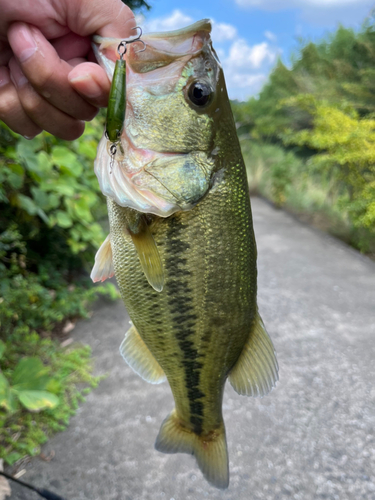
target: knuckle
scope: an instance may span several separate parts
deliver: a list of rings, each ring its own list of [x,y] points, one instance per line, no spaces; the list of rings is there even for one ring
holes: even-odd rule
[[[43,93],[45,89],[49,87],[53,81],[56,75],[56,72],[53,67],[47,65],[40,67],[39,71],[34,71],[30,76],[29,80],[34,88]]]
[[[6,122],[7,117],[11,114],[12,114],[19,104],[18,100],[14,96],[4,95],[5,96],[1,96],[0,103],[0,119],[5,122]]]
[[[41,104],[42,101],[40,96],[35,92],[30,89],[28,91],[24,93],[21,97],[21,102],[26,114],[33,116],[40,110]]]

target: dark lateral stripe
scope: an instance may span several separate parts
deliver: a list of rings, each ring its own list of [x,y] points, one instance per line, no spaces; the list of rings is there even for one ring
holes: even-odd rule
[[[191,273],[186,267],[187,259],[182,256],[191,246],[180,238],[184,227],[179,216],[171,216],[166,243],[166,267],[170,278],[166,287],[166,292],[169,298],[168,302],[172,318],[175,335],[179,346],[183,354],[182,365],[184,369],[186,386],[190,412],[190,421],[196,434],[200,435],[202,432],[204,408],[204,403],[200,400],[206,396],[199,388],[202,363],[198,361],[199,356],[192,340],[195,325],[198,318],[194,311],[191,288],[189,286],[189,277]]]

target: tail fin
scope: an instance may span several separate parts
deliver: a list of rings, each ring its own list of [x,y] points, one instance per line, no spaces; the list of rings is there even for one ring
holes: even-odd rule
[[[229,478],[228,457],[226,440],[224,422],[220,428],[214,431],[208,436],[200,436],[181,425],[175,409],[163,422],[155,443],[155,448],[159,451],[165,453],[187,453],[195,456],[199,467],[207,481],[214,486],[221,489],[227,488],[229,484]]]

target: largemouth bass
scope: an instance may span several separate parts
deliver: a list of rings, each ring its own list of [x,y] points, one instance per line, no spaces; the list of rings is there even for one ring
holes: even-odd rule
[[[256,250],[246,174],[221,67],[210,40],[211,23],[206,19],[184,29],[168,33],[143,35],[146,50],[141,52],[134,43],[126,52],[126,117],[121,139],[114,159],[109,154],[110,143],[104,135],[99,145],[95,169],[102,191],[107,197],[111,232],[97,253],[92,275],[94,281],[104,280],[114,273],[127,309],[133,323],[121,346],[121,353],[132,369],[147,381],[156,384],[168,379],[176,406],[163,422],[155,444],[156,449],[165,453],[183,452],[194,455],[205,478],[217,488],[226,488],[229,483],[228,458],[222,407],[224,386],[227,378],[238,394],[264,397],[278,381],[278,367],[273,346],[257,310],[257,285]],[[95,38],[97,56],[111,79],[120,40]]]

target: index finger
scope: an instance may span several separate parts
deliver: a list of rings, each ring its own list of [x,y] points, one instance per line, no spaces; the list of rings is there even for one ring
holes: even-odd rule
[[[60,58],[53,46],[47,41],[39,29],[29,26],[24,23],[13,23],[9,29],[8,34],[9,42],[14,54],[17,58],[21,67],[22,71],[34,89],[47,101],[55,107],[72,117],[81,120],[90,120],[95,116],[97,111],[95,107],[85,101],[70,85],[68,79],[68,75],[73,68],[70,64]]]

